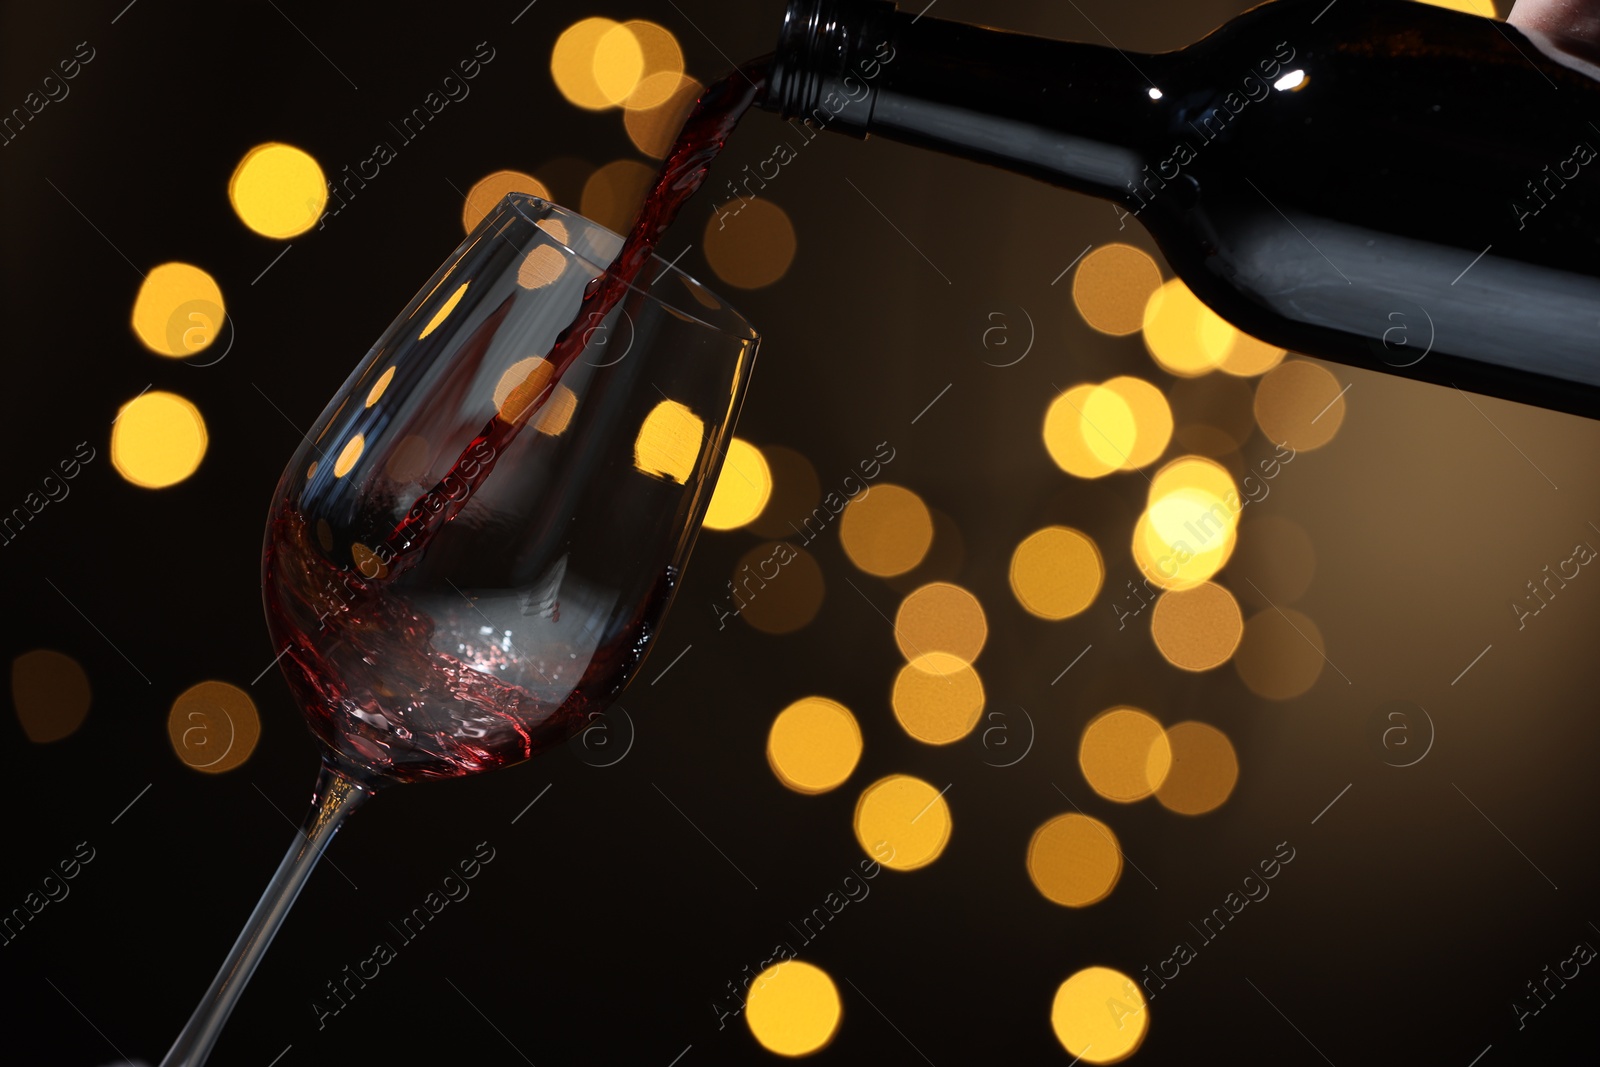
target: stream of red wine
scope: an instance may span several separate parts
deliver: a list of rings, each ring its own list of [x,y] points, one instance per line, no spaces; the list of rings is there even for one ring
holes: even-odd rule
[[[544,615],[541,631],[522,609],[519,648],[488,623],[494,600],[452,596],[435,604],[395,591],[394,580],[421,559],[428,544],[467,504],[591,338],[592,330],[626,293],[686,201],[699,189],[728,135],[765,88],[770,57],[748,64],[709,87],[697,102],[612,264],[586,288],[579,310],[545,357],[550,367],[543,394],[508,418],[498,414],[488,420],[433,489],[420,497],[372,554],[383,566],[337,568],[319,551],[307,518],[286,500],[268,530],[265,600],[275,639],[286,643],[288,679],[316,735],[338,754],[347,771],[400,781],[459,776],[520,761],[571,736],[591,719],[640,662],[676,576],[670,567],[644,603],[625,606],[633,618],[600,648],[569,647],[570,635],[582,632],[577,609],[569,592]],[[526,687],[511,680],[526,670],[541,681]]]
[[[434,532],[459,513],[493,469],[496,460],[551,394],[564,371],[584,349],[592,332],[585,327],[603,320],[654,254],[655,248],[688,199],[701,188],[713,162],[737,123],[765,89],[771,57],[763,57],[729,73],[702,94],[675,142],[620,249],[607,270],[590,283],[576,316],[558,337],[546,358],[552,372],[536,402],[521,406],[516,418],[509,421],[499,415],[490,418],[437,486],[418,501],[385,541],[396,562],[389,565],[396,571],[405,568],[404,556],[427,542]],[[450,502],[437,512],[421,505],[428,500]],[[467,491],[449,489],[465,483]]]

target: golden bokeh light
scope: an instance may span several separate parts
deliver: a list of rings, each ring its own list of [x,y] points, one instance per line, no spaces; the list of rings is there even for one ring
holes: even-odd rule
[[[387,389],[394,377],[397,369],[395,365],[390,365],[380,376],[369,391],[368,395],[364,403],[364,408],[370,408],[376,404]]]
[[[1293,604],[1309,590],[1316,570],[1316,556],[1313,544],[1303,527],[1286,517],[1268,514],[1252,518],[1241,527],[1240,544],[1232,564],[1236,573],[1248,576],[1250,580],[1239,587],[1239,595],[1257,607]]]
[[[178,758],[193,769],[213,774],[229,771],[243,764],[252,754],[260,737],[260,720],[254,703],[242,689],[222,681],[203,681],[186,690],[175,699],[168,716],[169,739]]]
[[[1114,834],[1106,824],[1089,816],[1074,812],[1054,817],[1037,828],[1029,843],[1026,860],[1029,877],[1041,894],[1056,904],[1077,908],[1086,907],[1105,899],[1117,884],[1122,871],[1122,855]]]
[[[519,266],[517,277],[518,285],[529,290],[542,288],[558,280],[566,268],[567,256],[561,249],[549,244],[539,244],[530,250]]]
[[[580,213],[601,226],[618,233],[627,232],[656,177],[656,169],[634,160],[621,159],[608,163],[592,172],[584,183],[580,201]],[[597,256],[597,266],[609,262],[610,256]]]
[[[236,214],[248,228],[266,237],[284,240],[308,231],[320,218],[328,199],[328,184],[317,160],[302,149],[282,143],[266,143],[251,149],[241,160],[230,178],[228,195]]]
[[[1128,466],[1131,450],[1137,438],[1138,426],[1132,407],[1122,393],[1099,384],[1090,391],[1084,399],[1079,415],[1079,431],[1087,448],[1099,463],[1116,470]]]
[[[630,140],[641,153],[655,159],[665,159],[695,103],[704,90],[704,86],[692,77],[664,72],[645,77],[629,100],[624,115],[625,129]],[[658,101],[648,106],[641,104],[644,99]]]
[[[74,658],[54,650],[38,649],[18,655],[12,662],[11,687],[13,705],[24,733],[31,742],[46,743],[63,739],[74,733],[83,723],[91,706],[91,688],[86,672]]]
[[[939,745],[948,744],[966,737],[976,725],[983,710],[985,697],[981,679],[969,662],[948,652],[933,651],[917,656],[898,672],[893,686],[891,701],[896,718],[911,737],[928,744]]]
[[[876,781],[860,794],[854,817],[854,829],[858,841],[870,857],[886,867],[904,871],[920,868],[936,860],[948,843],[952,829],[950,809],[941,792],[923,780],[908,775],[894,774]]]
[[[703,522],[704,527],[716,530],[732,530],[746,525],[759,516],[770,498],[772,489],[771,472],[759,448],[736,436],[729,444],[719,476]]]
[[[1315,623],[1300,611],[1268,607],[1247,620],[1240,645],[1234,656],[1234,665],[1240,677],[1251,691],[1265,699],[1288,700],[1300,696],[1315,684],[1325,663],[1323,638]]]
[[[1012,592],[1025,610],[1038,617],[1051,620],[1065,619],[1081,613],[1094,601],[1104,580],[1104,565],[1099,549],[1089,536],[1071,527],[1051,526],[1032,533],[1019,544],[1011,559],[1009,577]]]
[[[1149,1013],[1143,992],[1129,976],[1112,968],[1093,966],[1078,971],[1060,985],[1053,1000],[1051,1011],[1051,1026],[1066,1052],[1087,1064],[1110,1064],[1122,1061],[1138,1050],[1148,1030]]]
[[[1172,751],[1172,767],[1156,794],[1158,801],[1165,807],[1179,814],[1201,815],[1219,808],[1232,793],[1238,779],[1239,765],[1233,745],[1220,730],[1204,723],[1190,721],[1174,725],[1166,732]]]
[[[768,445],[762,451],[768,465],[772,484],[772,491],[765,509],[748,525],[752,531],[763,537],[775,538],[805,535],[804,521],[810,517],[815,528],[817,521],[813,514],[821,501],[821,486],[814,467],[802,453],[788,447]]]
[[[557,88],[570,103],[587,110],[603,110],[621,104],[633,90],[644,71],[644,53],[632,30],[609,18],[592,17],[582,19],[562,32],[553,48],[550,69]]]
[[[1115,336],[1124,336],[1137,332],[1143,326],[1145,309],[1152,295],[1162,284],[1161,271],[1153,259],[1140,249],[1121,243],[1111,243],[1096,249],[1085,256],[1074,275],[1072,294],[1078,311],[1088,325],[1099,332]]]
[[[535,356],[522,359],[509,366],[500,376],[493,391],[492,398],[498,419],[510,423],[516,423],[549,398],[554,371],[554,366],[542,357]]]
[[[672,400],[661,400],[650,412],[643,421],[634,445],[634,464],[637,469],[649,475],[686,484],[696,468],[704,435],[704,421],[683,404]]]
[[[1201,343],[1201,323],[1216,318],[1179,278],[1172,278],[1151,294],[1143,314],[1143,337],[1147,349],[1158,364],[1169,373],[1182,377],[1194,377],[1215,370],[1226,348],[1214,355]]]
[[[112,428],[110,453],[113,466],[126,481],[145,488],[163,488],[182,482],[197,470],[206,452],[208,441],[207,428],[199,410],[188,400],[171,392],[147,391],[122,406]]]
[[[1158,650],[1168,662],[1181,669],[1194,672],[1210,670],[1227,661],[1238,647],[1243,633],[1243,618],[1237,601],[1226,588],[1211,582],[1203,582],[1189,589],[1164,592],[1156,601],[1151,618],[1151,633]]]
[[[1223,501],[1208,491],[1198,488],[1180,488],[1160,497],[1143,512],[1135,524],[1131,548],[1135,563],[1152,583],[1169,590],[1189,589],[1211,578],[1227,563],[1237,542],[1236,525],[1223,519],[1232,512]]]
[[[753,1036],[768,1051],[788,1057],[811,1055],[827,1046],[837,1031],[842,1014],[842,1006],[836,986],[826,972],[808,962],[786,959],[765,969],[750,983],[744,1016]]]
[[[176,358],[189,357],[207,348],[221,331],[225,321],[223,297],[215,280],[206,272],[188,263],[168,262],[152,268],[141,284],[133,305],[131,326],[138,339],[149,349],[159,355]]]
[[[376,552],[360,542],[356,542],[351,545],[352,561],[358,572],[369,579],[380,579],[388,576],[389,568]]]
[[[763,633],[778,635],[794,632],[811,623],[820,610],[825,596],[825,585],[821,569],[813,556],[804,549],[784,542],[768,542],[751,549],[736,565],[727,599],[718,605],[719,621],[724,611],[737,612],[744,622]]]
[[[1287,354],[1285,349],[1269,344],[1228,326],[1229,342],[1221,351],[1217,366],[1226,374],[1238,377],[1252,377],[1268,372],[1280,364]],[[1202,344],[1206,345],[1210,336],[1202,325]]]
[[[1084,423],[1085,408],[1092,396],[1102,394],[1099,404],[1097,441],[1103,441],[1104,423],[1115,421],[1132,425],[1133,415],[1125,400],[1113,392],[1107,392],[1099,386],[1085,383],[1073,386],[1057,396],[1047,409],[1042,432],[1046,448],[1053,461],[1065,472],[1081,478],[1099,478],[1119,468],[1123,458],[1113,451],[1108,452],[1109,458],[1102,458],[1102,449],[1091,448]]]
[[[1084,412],[1084,433],[1092,448],[1095,429],[1091,424],[1092,412],[1099,396],[1109,393],[1119,397],[1129,414],[1132,432],[1115,441],[1114,454],[1120,458],[1118,470],[1135,470],[1146,466],[1160,458],[1170,442],[1174,426],[1171,409],[1164,395],[1151,383],[1132,376],[1118,376],[1106,381],[1101,388],[1091,394]]]
[[[568,428],[575,413],[577,405],[577,395],[565,385],[557,385],[551,395],[541,407],[535,425],[535,431],[550,436],[558,436]]]
[[[911,490],[889,483],[880,483],[849,501],[840,520],[840,542],[847,556],[861,570],[880,577],[890,577],[910,571],[922,561],[932,544],[933,528],[931,514],[922,499]]]
[[[758,289],[774,283],[786,274],[795,257],[797,242],[795,229],[787,213],[771,200],[752,198],[742,202],[739,208],[712,215],[705,228],[702,247],[708,263],[723,282],[741,289]]]
[[[1487,18],[1497,18],[1495,6],[1491,0],[1419,0],[1424,3],[1463,13],[1475,15]]]
[[[462,221],[465,232],[471,233],[508,193],[525,193],[547,200],[551,199],[547,186],[534,176],[514,170],[507,169],[493,172],[478,180],[468,191],[463,206]]]
[[[861,731],[853,714],[841,704],[823,697],[811,696],[792,703],[776,716],[769,733],[766,751],[769,765],[781,783],[795,792],[814,795],[832,790],[845,782],[858,764],[863,748]]]
[[[948,582],[931,582],[916,589],[901,602],[894,620],[895,640],[902,654],[908,661],[933,652],[948,653],[967,663],[974,663],[986,642],[988,627],[984,611],[976,597],[966,589]]]
[[[426,338],[432,333],[446,320],[461,301],[471,283],[471,281],[462,283],[433,315],[418,336],[419,341]]]
[[[364,451],[365,443],[364,435],[357,433],[346,442],[336,459],[334,466],[334,478],[342,478],[353,468],[360,458]]]
[[[629,111],[654,109],[667,102],[676,89],[684,68],[684,60],[681,48],[673,34],[659,24],[645,20],[630,20],[622,25],[633,37],[640,51],[642,60],[641,71],[633,86],[621,101]]]
[[[1165,465],[1152,477],[1147,495],[1148,505],[1136,523],[1131,547],[1135,562],[1152,582],[1168,590],[1189,589],[1212,577],[1228,561],[1237,542],[1238,515],[1242,506],[1231,474],[1215,461],[1197,456],[1180,456]]]
[[[1160,787],[1171,768],[1172,752],[1164,730],[1152,716],[1134,707],[1115,707],[1096,716],[1084,729],[1079,746],[1079,764],[1088,783],[1101,797],[1121,803],[1129,803],[1148,797]]]
[[[1302,360],[1292,360],[1282,364],[1262,378],[1257,386],[1254,409],[1257,422],[1265,436],[1275,444],[1286,444],[1296,452],[1311,450],[1326,444],[1334,437],[1345,415],[1344,389],[1334,375],[1320,365]]]

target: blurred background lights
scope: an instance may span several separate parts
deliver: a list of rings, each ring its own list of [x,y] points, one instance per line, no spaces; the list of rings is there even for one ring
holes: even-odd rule
[[[915,568],[927,554],[933,538],[933,526],[930,512],[920,497],[911,490],[889,483],[878,483],[846,504],[839,525],[840,541],[845,553],[856,566],[865,572],[882,577],[898,575]]]
[[[1018,545],[1011,559],[1009,577],[1011,588],[1020,605],[1031,614],[1044,619],[1059,620],[1079,614],[1091,604],[1101,588],[1104,576],[1104,566],[1098,547],[1086,534],[1070,527],[1051,526],[1032,533]]]
[[[1275,444],[1286,444],[1297,452],[1321,447],[1333,438],[1344,418],[1345,408],[1344,389],[1330,372],[1320,365],[1302,360],[1295,360],[1281,364],[1261,379],[1257,387],[1254,409],[1257,421],[1264,435]]]
[[[842,1013],[842,1006],[836,986],[826,972],[808,962],[789,959],[768,967],[750,983],[745,1009],[745,1018],[753,1036],[767,1050],[787,1057],[799,1057],[815,1053],[828,1045],[838,1028]]]
[[[771,200],[752,198],[741,202],[737,209],[728,204],[724,212],[712,215],[705,226],[702,249],[712,269],[723,282],[741,289],[758,289],[776,282],[786,274],[795,257],[797,242],[795,229],[787,213]]]
[[[948,652],[933,651],[917,656],[898,672],[893,686],[891,701],[895,716],[907,733],[921,742],[938,745],[948,744],[966,737],[976,725],[983,710],[985,697],[980,677],[969,662]]]
[[[1214,354],[1202,344],[1200,330],[1207,316],[1215,317],[1180,279],[1172,278],[1151,294],[1143,315],[1143,337],[1146,347],[1159,366],[1170,373],[1182,377],[1194,377],[1215,370],[1223,353]]]
[[[1115,395],[1128,413],[1129,424],[1122,437],[1115,440],[1113,451],[1118,458],[1118,470],[1132,470],[1144,467],[1157,460],[1166,449],[1170,441],[1174,425],[1170,406],[1160,390],[1147,381],[1131,376],[1120,376],[1110,379],[1091,395],[1084,412],[1085,436],[1093,448],[1094,429],[1090,426],[1091,413],[1098,397],[1107,394]]]
[[[643,420],[635,442],[635,467],[644,473],[685,484],[693,474],[699,455],[704,433],[704,422],[683,404],[672,400],[661,400]]]
[[[169,262],[152,268],[141,284],[134,302],[131,324],[135,334],[148,349],[160,355],[179,358],[192,356],[209,346],[223,327],[226,312],[220,288],[208,272],[187,263]]]
[[[310,229],[321,216],[328,197],[328,187],[322,168],[311,155],[296,147],[280,143],[266,143],[251,149],[238,164],[230,179],[228,193],[235,212],[248,228],[266,237],[284,239],[296,236]]]
[[[1103,712],[1085,727],[1079,746],[1079,764],[1088,783],[1101,797],[1118,802],[1127,803],[1148,797],[1161,786],[1171,767],[1172,753],[1165,731],[1153,717],[1134,707],[1116,707]]]
[[[917,588],[902,601],[894,619],[895,639],[901,653],[908,661],[933,652],[948,653],[967,663],[974,663],[986,641],[988,629],[983,608],[975,596],[964,588],[947,582],[933,582]]]
[[[1079,970],[1060,985],[1051,1007],[1051,1026],[1066,1052],[1081,1062],[1092,1064],[1109,1064],[1122,1061],[1137,1051],[1149,1029],[1149,1013],[1143,993],[1132,979],[1122,972],[1100,965]]]
[[[1222,499],[1201,488],[1181,488],[1169,492],[1152,502],[1136,521],[1132,545],[1133,558],[1144,574],[1153,583],[1165,589],[1188,589],[1214,576],[1229,559],[1237,540],[1236,526],[1223,518],[1231,512]]]
[[[1069,907],[1087,907],[1104,899],[1114,889],[1122,870],[1122,858],[1119,846],[1110,828],[1097,819],[1075,812],[1054,817],[1037,828],[1030,841],[1027,853],[1027,868],[1030,879],[1041,894],[1054,903]]]
[[[621,104],[633,90],[644,71],[644,53],[632,31],[610,18],[592,17],[579,20],[560,34],[552,51],[550,69],[558,90],[570,103],[587,110],[603,110]]]
[[[45,648],[18,655],[12,662],[11,683],[13,705],[24,733],[31,742],[42,743],[60,740],[73,734],[85,720],[91,704],[91,689],[87,674],[74,658]]]
[[[614,232],[621,233],[628,230],[656,176],[656,168],[633,160],[622,159],[611,162],[594,170],[584,182],[579,206],[580,214]],[[600,267],[609,263],[611,256],[580,249]]]
[[[1043,439],[1050,458],[1064,471],[1080,478],[1099,478],[1117,469],[1123,459],[1113,451],[1109,453],[1110,458],[1102,458],[1101,450],[1090,447],[1084,423],[1084,410],[1089,400],[1102,387],[1087,383],[1073,386],[1057,396],[1047,409],[1043,427]],[[1125,401],[1113,394],[1110,400],[1125,405]],[[1108,421],[1103,409],[1098,417],[1101,423]],[[1130,410],[1122,418],[1131,422],[1132,415]],[[1101,439],[1102,431],[1096,431],[1096,438]],[[1102,408],[1108,403],[1102,399]]]
[[[1137,332],[1143,324],[1145,308],[1151,296],[1162,284],[1160,269],[1152,258],[1142,250],[1126,244],[1112,243],[1095,249],[1085,256],[1074,275],[1072,294],[1077,310],[1087,324],[1097,331],[1115,336],[1123,336]]]
[[[538,289],[550,284],[559,279],[566,267],[567,257],[561,249],[549,244],[539,244],[530,250],[519,267],[517,277],[518,285],[527,289]]]
[[[532,356],[515,362],[502,372],[493,390],[492,399],[498,418],[509,423],[515,423],[524,417],[533,407],[546,401],[554,371],[553,366],[542,357]]]
[[[1221,731],[1207,724],[1190,721],[1176,724],[1166,732],[1172,755],[1171,769],[1156,792],[1157,800],[1166,808],[1180,814],[1197,815],[1215,810],[1228,799],[1238,779],[1239,767],[1233,745]]]
[[[188,400],[170,392],[148,391],[122,405],[112,428],[110,453],[113,466],[126,481],[145,488],[163,488],[179,483],[194,473],[205,455],[208,439],[206,425],[198,409]]]
[[[736,564],[726,598],[718,603],[719,619],[724,611],[737,611],[740,619],[759,631],[774,635],[786,634],[802,629],[816,617],[824,600],[825,587],[821,568],[811,554],[801,547],[786,543],[768,542],[751,549]],[[776,569],[776,577],[764,580],[763,575],[772,575]]]
[[[1210,670],[1227,661],[1238,647],[1243,631],[1243,619],[1238,603],[1227,589],[1212,582],[1203,582],[1190,589],[1164,592],[1157,600],[1151,616],[1151,633],[1158,650],[1167,661],[1180,669],[1196,672]]]
[[[1258,696],[1275,700],[1290,700],[1308,691],[1317,680],[1325,663],[1323,639],[1315,623],[1299,611],[1269,607],[1250,618],[1245,624],[1243,637],[1234,658],[1235,668],[1247,687]]]
[[[863,791],[856,806],[854,828],[857,839],[868,856],[887,867],[898,870],[913,870],[931,863],[942,853],[950,837],[952,825],[949,807],[940,791],[925,781],[908,775],[896,774],[878,780]]]
[[[558,436],[565,431],[570,424],[577,407],[577,395],[566,386],[558,384],[540,409],[535,424],[535,431],[551,436]]]
[[[462,216],[464,231],[470,233],[499,203],[509,193],[524,193],[548,200],[551,195],[546,185],[531,175],[514,170],[498,170],[480,179],[469,189],[464,202]]]
[[[641,71],[630,88],[619,100],[628,109],[652,109],[665,103],[672,95],[684,70],[684,57],[675,36],[659,24],[645,20],[630,20],[608,34],[597,51],[597,81],[599,77],[598,67],[605,57],[607,42],[618,33],[629,34],[640,51]]]
[[[775,719],[768,736],[767,755],[769,765],[781,783],[793,791],[806,794],[820,794],[834,789],[847,780],[859,761],[864,746],[857,720],[847,708],[824,697],[810,696],[790,704]]]
[[[222,681],[204,681],[186,690],[175,699],[168,714],[168,735],[174,751],[182,761],[193,769],[213,774],[228,771],[244,763],[254,751],[260,734],[260,720],[253,701],[242,689]]]
[[[704,86],[692,77],[664,72],[645,77],[629,100],[624,115],[625,132],[637,150],[654,159],[664,159],[698,98],[704,90]],[[646,105],[646,100],[657,101]]]
[[[760,449],[736,436],[730,443],[703,523],[706,527],[717,530],[730,530],[746,525],[759,516],[767,503],[772,489],[770,471]]]

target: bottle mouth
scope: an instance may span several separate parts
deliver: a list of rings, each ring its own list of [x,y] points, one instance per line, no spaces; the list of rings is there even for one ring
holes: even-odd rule
[[[789,0],[771,70],[769,89],[761,106],[778,112],[783,118],[811,118],[818,114],[843,118],[845,113],[828,110],[830,92],[840,100],[864,103],[859,89],[846,93],[843,79],[855,72],[857,54],[887,38],[889,18],[896,11],[892,0]],[[863,136],[870,105],[852,109],[858,112],[839,124],[841,128]]]

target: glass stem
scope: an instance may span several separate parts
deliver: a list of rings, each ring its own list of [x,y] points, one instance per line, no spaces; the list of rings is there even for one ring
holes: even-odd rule
[[[371,795],[370,791],[325,762],[320,773],[310,812],[211,985],[163,1061],[160,1067],[198,1067],[205,1063],[239,997],[316,864],[349,814]]]

